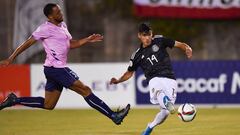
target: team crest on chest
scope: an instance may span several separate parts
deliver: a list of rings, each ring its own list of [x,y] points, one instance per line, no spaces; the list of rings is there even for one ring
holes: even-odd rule
[[[159,49],[159,48],[155,43],[152,47],[153,52],[157,52]]]

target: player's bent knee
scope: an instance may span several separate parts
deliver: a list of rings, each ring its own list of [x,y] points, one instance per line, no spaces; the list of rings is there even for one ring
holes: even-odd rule
[[[80,94],[85,97],[89,95],[90,93],[91,95],[91,91],[90,87],[86,86],[83,86],[83,87],[79,89]]]
[[[52,110],[56,107],[50,107],[46,106],[48,107],[44,107],[44,109],[48,110]]]
[[[80,94],[84,97],[85,97],[91,94],[92,93],[90,88],[87,86],[86,86],[82,89],[81,90],[82,94]]]
[[[55,106],[51,105],[46,105],[45,103],[44,108],[44,109],[48,110],[52,110],[56,107]]]
[[[89,89],[91,88],[87,86],[82,83],[79,83],[77,82],[73,84],[70,88],[70,89],[83,96],[84,97],[85,97],[92,93],[91,89]]]
[[[90,87],[87,86],[86,85],[84,89],[86,93],[91,93],[91,91]]]

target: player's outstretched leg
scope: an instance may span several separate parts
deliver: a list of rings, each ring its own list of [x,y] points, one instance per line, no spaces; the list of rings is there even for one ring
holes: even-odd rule
[[[146,131],[142,131],[144,132],[140,135],[150,135],[153,129],[154,128],[150,128],[148,125],[146,129],[144,130]]]
[[[70,87],[70,89],[74,91],[83,96],[86,102],[93,108],[97,110],[103,114],[104,115],[111,119],[115,124],[120,125],[123,120],[127,115],[130,109],[130,105],[128,104],[125,108],[120,111],[115,111],[117,112],[112,111],[107,104],[95,95],[88,86],[84,85],[80,80],[76,80]]]
[[[7,97],[0,105],[0,110],[4,109],[4,108],[13,106],[17,104],[18,104],[30,107],[43,108],[44,108],[44,98],[40,97],[17,97],[14,93],[10,93]]]
[[[142,135],[150,135],[152,131],[156,126],[161,124],[165,121],[169,114],[169,111],[165,109],[161,109],[161,110],[156,116],[154,120],[150,123],[148,125],[144,132],[143,131]]]
[[[119,111],[117,111],[115,112],[110,109],[107,104],[106,104],[100,99],[92,93],[91,94],[84,98],[87,103],[93,108],[97,110],[103,114],[111,119],[116,125],[120,125],[123,120],[127,115],[130,109],[130,104],[129,104],[123,109]]]

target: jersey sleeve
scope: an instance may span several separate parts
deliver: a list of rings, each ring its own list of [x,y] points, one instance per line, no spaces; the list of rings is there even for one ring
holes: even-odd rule
[[[39,26],[32,34],[32,37],[36,40],[42,40],[49,37],[49,32],[47,28],[45,27],[43,26],[45,25],[43,25]]]
[[[163,45],[166,47],[164,48],[170,47],[168,48],[173,48],[175,44],[175,40],[168,38],[163,37],[162,39],[163,43]]]
[[[137,51],[133,53],[131,57],[129,62],[128,71],[136,71],[138,67],[138,64],[136,54],[138,50]]]
[[[173,48],[175,44],[175,40],[168,38],[164,37],[160,36],[162,37],[158,36],[159,37],[154,36],[156,37],[155,40],[160,44],[164,46],[164,48],[170,47],[168,48]]]

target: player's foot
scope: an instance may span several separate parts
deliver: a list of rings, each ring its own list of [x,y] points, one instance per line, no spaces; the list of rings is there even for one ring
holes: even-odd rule
[[[148,125],[144,132],[143,131],[141,135],[150,135],[152,131],[152,127],[151,129]]]
[[[127,115],[130,109],[130,104],[128,104],[125,108],[119,111],[118,111],[113,114],[112,120],[116,125],[120,125],[123,120]]]
[[[171,101],[167,101],[165,107],[166,105],[167,110],[172,114],[176,113],[175,112],[175,109],[173,103]]]
[[[0,105],[0,110],[1,110],[7,107],[10,107],[16,104],[17,97],[14,93],[10,93],[7,97]]]

